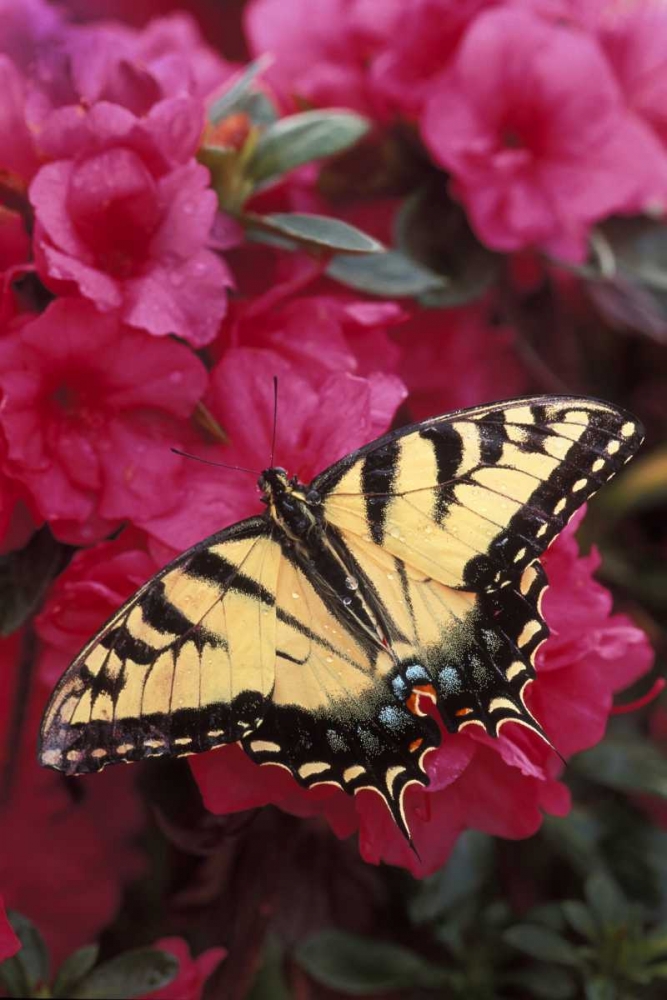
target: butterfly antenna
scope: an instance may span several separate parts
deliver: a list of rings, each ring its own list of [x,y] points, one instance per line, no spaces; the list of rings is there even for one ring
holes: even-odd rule
[[[211,461],[175,448],[173,446],[170,450],[174,453],[179,455],[199,462],[203,464],[235,471],[241,471],[251,474],[256,477],[259,477],[260,473],[241,466]]]
[[[273,377],[274,395],[273,429],[272,436],[271,454],[270,461],[270,466],[273,467],[276,440],[277,420],[278,390],[278,378],[275,374]]]

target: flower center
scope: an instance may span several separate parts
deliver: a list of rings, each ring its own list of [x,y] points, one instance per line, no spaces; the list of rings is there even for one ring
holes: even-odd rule
[[[99,387],[92,384],[88,374],[82,376],[82,385],[74,385],[70,382],[64,381],[57,384],[50,394],[50,399],[58,415],[68,422],[73,422],[89,429],[99,429],[104,423],[104,415],[100,406],[100,392]]]
[[[71,412],[78,409],[80,398],[78,391],[65,383],[56,387],[52,394],[51,398],[58,408],[67,412]]]

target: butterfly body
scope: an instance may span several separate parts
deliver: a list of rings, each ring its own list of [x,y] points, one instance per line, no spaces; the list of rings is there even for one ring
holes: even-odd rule
[[[525,704],[525,689],[534,676],[535,653],[549,633],[539,606],[547,580],[538,558],[583,501],[629,460],[642,438],[635,418],[605,403],[574,397],[534,397],[465,410],[394,432],[338,461],[307,486],[277,467],[264,470],[258,483],[266,511],[207,539],[175,560],[126,603],[78,656],[57,687],[42,725],[41,762],[71,774],[93,771],[115,761],[199,752],[237,741],[254,762],[284,767],[305,787],[329,783],[351,794],[367,788],[381,795],[402,831],[409,837],[403,795],[412,782],[427,786],[426,757],[442,741],[441,728],[451,733],[476,724],[495,737],[506,722],[517,723],[545,736]]]

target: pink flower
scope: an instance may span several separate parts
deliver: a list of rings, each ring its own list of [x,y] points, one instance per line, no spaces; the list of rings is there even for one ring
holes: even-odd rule
[[[599,30],[600,41],[631,109],[652,127],[663,143],[667,143],[667,61],[665,57],[667,42],[667,10],[662,3],[651,0],[646,3],[616,8],[601,19]]]
[[[455,735],[443,734],[441,747],[430,755],[426,764],[431,783],[425,790],[412,786],[405,795],[408,821],[419,857],[409,848],[380,799],[371,792],[361,792],[354,800],[334,788],[322,787],[306,792],[281,769],[255,767],[236,746],[190,759],[207,808],[223,814],[272,802],[297,815],[322,815],[341,838],[358,828],[361,857],[374,864],[383,861],[409,868],[416,876],[423,876],[443,865],[460,831],[470,827],[512,839],[529,836],[539,828],[544,812],[563,816],[570,808],[569,792],[558,780],[560,761],[540,738],[519,726],[507,726],[496,740],[474,728]],[[538,655],[538,677],[529,690],[528,698],[531,708],[560,752],[568,755],[590,746],[602,738],[614,694],[649,670],[652,653],[644,634],[624,616],[611,616],[611,595],[591,578],[598,556],[578,557],[574,521],[543,558],[551,586],[544,601],[544,612],[553,634]]]
[[[481,10],[494,5],[499,0],[408,0],[404,5],[399,29],[392,34],[384,51],[378,55],[369,71],[375,90],[382,95],[391,109],[410,116],[418,116],[438,77],[448,65],[468,24]]]
[[[185,346],[169,340],[156,342],[119,324],[116,318],[100,316],[91,304],[79,299],[62,299],[52,303],[44,313],[5,338],[0,345],[0,426],[8,444],[4,472],[25,485],[38,511],[61,537],[90,541],[121,519],[142,517],[164,511],[179,500],[183,459],[169,452],[171,446],[190,439],[186,421],[206,388],[206,369]]]
[[[219,947],[210,948],[193,959],[188,944],[180,937],[165,937],[156,941],[153,946],[174,955],[179,961],[179,971],[175,979],[166,986],[145,996],[142,1000],[200,1000],[206,981],[226,955],[226,949]]]
[[[118,140],[76,159],[60,160],[42,167],[31,185],[30,195],[36,215],[35,249],[40,277],[61,294],[75,288],[102,311],[117,311],[125,323],[157,335],[177,334],[198,347],[212,341],[226,307],[226,287],[232,282],[223,260],[205,247],[217,204],[206,169],[192,161],[167,172],[155,170],[154,159]],[[121,118],[131,134],[133,117],[127,112],[97,104],[96,115],[102,129],[108,129],[109,119]],[[168,118],[154,123],[159,131],[173,121],[171,105]]]
[[[0,894],[0,963],[15,954],[20,949],[21,944],[9,922],[5,912],[4,901]]]
[[[234,307],[225,328],[228,342],[236,346],[266,347],[276,351],[293,363],[298,371],[313,379],[321,378],[331,373],[369,374],[375,372],[395,373],[402,353],[390,335],[395,327],[404,323],[408,313],[395,302],[362,300],[337,290],[310,294],[307,288],[300,289],[301,294],[292,294],[295,290],[289,278],[284,282],[276,281],[268,291]]]
[[[234,72],[233,68],[204,43],[193,19],[183,11],[150,21],[141,31],[118,22],[107,22],[68,26],[64,33],[63,46],[67,54],[75,99],[90,104],[100,101],[109,101],[123,106],[142,116],[155,104],[165,98],[188,95],[204,98]]]
[[[66,105],[91,105],[100,101],[110,101],[142,115],[163,98],[187,95],[204,98],[234,72],[234,68],[205,44],[193,19],[181,12],[153,20],[140,30],[112,21],[75,24],[61,11],[38,0],[22,3],[4,0],[2,8],[3,31],[0,46],[31,79],[30,122],[39,124],[50,109]]]
[[[33,516],[32,505],[25,489],[21,484],[5,476],[0,476],[0,555],[23,548],[42,520]]]
[[[398,376],[375,372],[366,377],[344,373],[323,372],[320,360],[298,366],[283,354],[264,348],[233,348],[226,351],[211,375],[211,388],[205,404],[229,437],[227,448],[197,450],[203,457],[233,465],[242,465],[259,473],[271,463],[273,407],[273,375],[279,376],[277,434],[274,461],[307,482],[334,461],[385,431],[406,391]],[[223,469],[215,470],[192,462],[188,471],[185,494],[177,508],[136,522],[172,554],[189,546],[230,523],[260,512],[259,495],[250,475]],[[155,550],[160,559],[164,558],[164,548]]]
[[[380,6],[373,0],[318,0],[317,5],[305,0],[291,0],[288,6],[281,0],[253,0],[245,10],[245,29],[253,55],[270,52],[277,60],[266,72],[266,77],[289,104],[295,99],[322,106],[338,105],[366,112],[374,108],[375,99],[369,86],[367,65],[399,28],[404,6],[399,0],[385,0]]]
[[[22,74],[7,55],[0,54],[0,131],[0,147],[2,151],[2,167],[3,175],[14,175],[14,184],[18,180],[21,186],[31,178],[39,167],[39,160],[34,143],[34,137],[29,128],[25,118],[26,82]]]
[[[53,584],[44,607],[35,620],[35,628],[44,646],[40,662],[40,675],[46,684],[54,686],[72,659],[120,605],[160,568],[147,551],[145,535],[135,529],[127,528],[112,542],[103,542],[76,552],[68,566]]]
[[[592,223],[616,211],[638,211],[666,195],[667,159],[648,128],[628,111],[605,58],[595,41],[578,29],[550,22],[522,9],[499,9],[479,14],[463,38],[449,73],[440,78],[422,118],[422,135],[437,163],[451,171],[457,192],[480,238],[493,248],[507,251],[537,244],[560,256],[578,260],[584,255],[586,234]]]
[[[30,668],[35,646],[27,634],[17,633],[0,642],[0,760],[5,775],[10,777],[0,809],[2,848],[0,855],[0,887],[7,905],[30,918],[42,932],[56,965],[78,947],[92,942],[118,911],[124,886],[141,874],[145,862],[136,840],[144,825],[144,813],[134,785],[136,775],[129,769],[111,769],[108,779],[77,782],[76,796],[60,776],[39,767],[35,757],[37,730],[51,685],[43,682],[39,672],[26,697],[19,682]],[[10,740],[17,711],[24,714],[20,742]]]
[[[404,349],[399,370],[409,389],[408,405],[412,418],[418,420],[475,404],[520,395],[528,389],[527,375],[522,369],[516,354],[514,332],[506,326],[494,326],[489,323],[487,306],[475,305],[458,309],[415,311],[410,320],[394,331],[394,338]]]

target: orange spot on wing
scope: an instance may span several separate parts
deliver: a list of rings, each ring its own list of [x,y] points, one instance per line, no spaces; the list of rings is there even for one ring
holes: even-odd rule
[[[433,686],[429,684],[417,686],[413,689],[406,702],[406,706],[411,713],[417,715],[424,715],[420,705],[420,700],[423,696],[429,698],[433,703],[437,703],[437,695]]]
[[[464,708],[456,711],[455,716],[459,717],[463,717],[469,715],[473,713],[473,709],[468,707],[469,708]]]
[[[414,752],[418,750],[424,742],[423,738],[419,738],[412,741],[409,745],[409,751]]]

